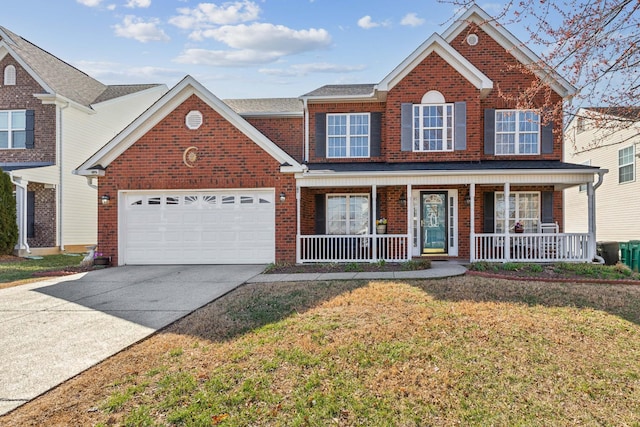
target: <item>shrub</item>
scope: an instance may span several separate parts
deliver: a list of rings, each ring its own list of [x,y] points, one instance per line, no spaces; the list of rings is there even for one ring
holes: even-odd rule
[[[15,247],[18,241],[18,232],[16,206],[16,202],[13,193],[13,185],[8,174],[4,173],[0,168],[0,254],[12,254]]]

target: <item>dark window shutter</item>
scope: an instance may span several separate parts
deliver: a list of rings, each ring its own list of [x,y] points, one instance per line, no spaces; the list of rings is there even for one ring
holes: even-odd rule
[[[35,237],[35,192],[31,191],[27,191],[27,238],[31,238]]]
[[[402,103],[401,108],[401,151],[413,151],[413,103]]]
[[[493,155],[495,154],[495,109],[484,109],[484,154]]]
[[[484,192],[484,204],[483,233],[495,233],[495,199],[494,192]]]
[[[315,153],[316,157],[321,158],[326,158],[326,113],[315,113],[315,142],[316,146]]]
[[[322,235],[326,234],[326,203],[325,194],[315,194],[315,233],[318,235]]]
[[[466,150],[467,143],[466,124],[466,102],[456,102],[454,105],[454,125],[455,123],[454,148],[456,150]]]
[[[25,114],[26,116],[26,138],[25,147],[28,149],[34,148],[34,144],[35,136],[34,138],[35,119],[34,110],[26,110]]]
[[[554,122],[550,121],[541,127],[541,154],[553,154],[553,123]]]
[[[553,191],[546,191],[541,193],[541,223],[554,223],[553,212]]]
[[[369,115],[371,116],[370,123],[370,157],[379,157],[381,154],[381,112],[373,112]]]

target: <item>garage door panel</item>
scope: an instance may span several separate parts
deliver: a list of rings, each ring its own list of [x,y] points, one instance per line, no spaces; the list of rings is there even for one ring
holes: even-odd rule
[[[164,194],[154,193],[125,193],[121,213],[120,236],[124,253],[121,258],[125,264],[152,264],[263,263],[275,262],[275,199],[273,190],[243,190],[237,193],[221,190],[203,192],[189,192],[169,191]]]

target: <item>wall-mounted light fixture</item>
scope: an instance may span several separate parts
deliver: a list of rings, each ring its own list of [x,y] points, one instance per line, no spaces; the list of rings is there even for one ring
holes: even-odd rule
[[[281,192],[280,195],[280,201],[283,202],[286,200],[286,196],[284,192]]]
[[[470,195],[468,191],[464,198],[464,199],[466,205],[470,205],[471,201]]]
[[[400,195],[399,202],[401,206],[405,206],[407,202],[406,195],[403,193]]]
[[[101,203],[104,205],[108,205],[110,201],[110,196],[105,194],[106,195],[101,196]]]

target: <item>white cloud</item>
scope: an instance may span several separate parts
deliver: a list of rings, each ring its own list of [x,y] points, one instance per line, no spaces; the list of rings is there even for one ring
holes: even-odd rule
[[[421,25],[426,21],[423,19],[418,17],[416,13],[409,13],[403,17],[400,23],[405,26],[409,26],[416,27]]]
[[[103,0],[76,0],[77,2],[78,3],[88,7],[94,7],[99,6],[102,1]]]
[[[372,20],[371,16],[367,15],[359,19],[357,23],[359,27],[366,29],[369,29],[374,28],[380,26],[380,24],[372,21]]]
[[[128,0],[127,5],[126,3],[125,7],[132,8],[146,8],[150,7],[151,3],[151,0]]]
[[[152,18],[147,21],[128,14],[123,20],[123,24],[118,24],[113,27],[117,36],[127,38],[131,38],[144,43],[151,41],[168,41],[169,38],[162,29],[158,28],[160,21],[157,19]]]
[[[312,73],[348,73],[360,71],[366,68],[364,65],[358,65],[354,66],[323,63],[311,63],[307,64],[299,64],[293,65],[285,69],[264,68],[259,70],[260,73],[270,75],[284,77],[305,76]]]
[[[256,3],[246,0],[245,1],[227,2],[219,5],[212,3],[200,3],[196,8],[179,8],[178,11],[180,15],[173,17],[168,21],[179,28],[190,30],[196,30],[202,28],[209,28],[214,25],[226,25],[254,21],[259,17],[260,12],[260,8]]]
[[[251,50],[239,50],[229,51],[198,49],[187,49],[173,61],[180,63],[199,65],[205,65],[223,67],[238,67],[258,65],[274,62],[282,56],[277,52],[263,52]]]
[[[296,30],[280,25],[275,25],[267,23],[254,23],[250,25],[224,26],[219,28],[202,31],[202,37],[212,38],[236,49],[245,49],[272,52],[278,52],[282,55],[286,55],[329,47],[331,38],[328,32],[323,29]]]
[[[176,80],[181,78],[185,75],[183,71],[168,68],[147,66],[143,67],[129,67],[128,65],[111,62],[85,61],[78,61],[73,64],[93,77],[106,84],[145,83],[151,82],[156,83],[162,83],[168,80]]]

